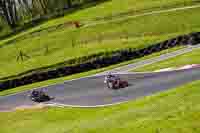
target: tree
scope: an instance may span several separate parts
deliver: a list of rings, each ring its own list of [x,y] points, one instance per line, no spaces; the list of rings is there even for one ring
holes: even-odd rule
[[[33,2],[27,2],[31,0],[17,0],[17,1],[19,5],[19,7],[23,8],[26,12],[31,13],[31,3]]]
[[[71,0],[67,0],[67,4],[70,9],[72,6],[72,1]]]
[[[32,3],[33,8],[41,10],[43,14],[47,14],[48,12],[48,4],[49,0],[33,0]]]
[[[17,4],[18,10],[17,8],[18,12],[19,16],[18,16],[21,21],[22,19],[22,24],[24,20],[27,20],[32,18],[32,5],[30,0],[16,0],[18,5]]]
[[[14,0],[0,0],[0,4],[1,14],[6,21],[10,26],[11,28],[15,28],[17,25],[18,18],[17,15],[16,1]]]

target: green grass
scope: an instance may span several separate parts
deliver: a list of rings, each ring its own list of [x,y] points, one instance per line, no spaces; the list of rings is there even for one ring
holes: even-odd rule
[[[123,1],[117,0],[111,0],[106,2],[105,2],[96,6],[86,9],[77,11],[77,12],[71,14],[61,18],[52,20],[46,23],[42,24],[39,28],[46,28],[50,26],[59,24],[71,20],[78,20],[82,21],[87,20],[92,20],[96,18],[101,18],[103,17],[116,15],[121,13],[133,11],[132,15],[133,15],[146,11],[151,11],[160,10],[164,9],[171,8],[186,6],[194,5],[198,3],[194,0],[176,0],[172,1],[154,0],[139,0],[141,1],[133,0],[126,0],[122,2]]]
[[[25,71],[37,68],[40,68],[53,65],[57,63],[63,62],[70,59],[83,56],[101,52],[104,51],[112,51],[119,50],[119,49],[132,47],[133,48],[141,48],[153,43],[161,39],[165,40],[165,38],[170,38],[167,36],[160,37],[154,36],[156,37],[151,37],[139,38],[131,39],[127,42],[124,43],[123,40],[115,40],[107,41],[101,44],[96,43],[85,45],[80,46],[80,45],[75,47],[67,46],[63,48],[60,45],[60,48],[53,48],[57,46],[53,45],[52,46],[51,48],[49,45],[50,53],[46,55],[44,55],[45,49],[45,47],[40,46],[37,51],[34,44],[29,46],[24,44],[22,49],[27,53],[27,55],[31,56],[31,59],[29,59],[23,62],[19,61],[19,63],[16,59],[19,52],[16,48],[13,48],[17,45],[13,46],[9,46],[10,48],[9,50],[5,48],[0,49],[1,53],[0,62],[1,66],[0,71],[0,78],[5,77],[13,75],[18,74]],[[32,43],[34,43],[33,40]]]
[[[9,33],[11,30],[5,21],[4,22],[2,18],[0,18],[0,37],[4,35]]]
[[[77,132],[86,133],[122,133],[131,133],[133,132],[142,133],[200,133],[199,125],[200,115],[200,103],[199,105],[200,91],[199,87],[200,85],[200,81],[197,81],[178,88],[143,98],[137,100],[114,106],[102,108],[87,108],[83,109],[79,108],[49,108],[20,111],[4,113],[0,113],[0,127],[2,133],[33,133],[37,132],[46,133],[66,133],[68,132],[73,133]]]
[[[3,96],[12,94],[27,90],[29,90],[35,88],[43,87],[48,86],[55,84],[57,84],[65,82],[67,80],[75,79],[83,77],[92,75],[109,70],[126,65],[130,64],[131,63],[135,63],[143,60],[148,59],[159,56],[159,55],[171,52],[180,49],[184,48],[184,46],[180,46],[176,47],[161,51],[144,57],[132,60],[120,63],[115,65],[111,65],[111,66],[99,69],[92,70],[87,72],[80,73],[69,76],[54,79],[41,82],[35,83],[28,85],[23,86],[11,89],[2,91],[0,91],[0,96]]]
[[[147,46],[153,43],[173,37],[185,33],[199,31],[200,29],[199,17],[200,7],[195,9],[191,9],[189,10],[158,14],[135,18],[128,18],[124,20],[103,24],[86,27],[79,29],[64,30],[42,35],[39,37],[35,37],[18,42],[14,45],[10,45],[0,49],[1,56],[0,58],[1,66],[0,73],[0,77],[5,77],[18,74],[23,72],[29,70],[37,68],[45,67],[56,64],[56,63],[65,61],[72,58],[79,57],[85,55],[89,55],[103,51],[111,51],[124,48],[139,48]],[[17,55],[19,55],[19,50],[22,50],[30,56],[32,58],[20,63],[16,61]],[[93,39],[93,41],[87,44],[79,43],[72,47],[72,38],[75,38],[76,41],[81,41],[89,39]],[[120,37],[125,34],[127,34],[130,36],[130,40],[126,43],[122,43]],[[101,43],[98,42],[98,37],[100,34],[108,38]],[[50,53],[44,56],[45,47],[48,45]]]
[[[32,32],[36,31],[40,29],[49,28],[49,27],[63,23],[67,21],[76,20],[84,21],[88,22],[88,20],[92,20],[96,18],[110,16],[115,15],[121,13],[133,11],[132,15],[135,15],[139,13],[151,11],[160,10],[164,9],[180,7],[194,5],[198,4],[198,1],[194,0],[175,0],[171,1],[157,0],[139,0],[141,1],[135,0],[126,0],[122,2],[121,0],[109,0],[109,1],[99,4],[95,6],[79,10],[63,17],[56,19],[51,20],[40,25],[32,28],[28,30],[10,38],[5,40],[6,41],[12,39],[16,37],[23,36]]]
[[[194,64],[200,64],[199,55],[200,57],[200,50],[198,49],[196,50],[195,50],[189,53],[182,55],[169,59],[162,61],[159,62],[154,64],[149,65],[133,70],[134,71],[153,71],[165,68],[174,67],[180,67],[185,65]]]

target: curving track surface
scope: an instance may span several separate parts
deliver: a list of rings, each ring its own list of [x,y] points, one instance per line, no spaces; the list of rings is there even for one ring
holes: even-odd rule
[[[89,107],[104,106],[112,104],[115,104],[138,98],[144,96],[150,95],[154,93],[166,90],[195,80],[200,80],[200,68],[192,68],[192,69],[167,72],[153,73],[146,73],[136,74],[132,73],[128,74],[121,74],[120,77],[125,80],[128,80],[131,85],[129,87],[118,90],[114,90],[108,89],[106,87],[103,83],[104,77],[103,75],[78,79],[76,80],[68,81],[62,84],[53,85],[53,86],[46,87],[46,91],[47,91],[49,95],[56,97],[55,99],[46,104],[54,103],[58,105],[70,105],[76,107]],[[0,97],[0,111],[8,111],[20,106],[27,105],[32,105],[36,104],[29,100],[28,96],[28,91],[17,94],[3,97]]]

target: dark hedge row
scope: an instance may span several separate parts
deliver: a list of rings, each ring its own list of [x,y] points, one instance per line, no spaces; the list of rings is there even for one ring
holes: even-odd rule
[[[193,33],[186,35],[179,36],[175,38],[159,43],[151,45],[148,47],[141,49],[137,49],[139,50],[128,48],[130,49],[125,49],[116,51],[112,53],[112,57],[110,54],[99,54],[91,55],[91,57],[82,57],[78,59],[68,61],[69,64],[74,64],[72,63],[76,62],[76,65],[64,67],[65,66],[55,69],[56,70],[51,70],[44,72],[40,72],[29,75],[22,77],[0,82],[0,91],[1,91],[12,88],[37,82],[47,80],[74,74],[87,71],[94,69],[106,67],[110,65],[116,64],[119,63],[123,61],[127,61],[133,59],[138,58],[166,49],[171,48],[175,46],[182,45],[189,45],[187,44],[194,45],[200,43],[200,32],[195,32],[197,33]],[[91,60],[93,56],[93,59],[95,56],[95,59]]]

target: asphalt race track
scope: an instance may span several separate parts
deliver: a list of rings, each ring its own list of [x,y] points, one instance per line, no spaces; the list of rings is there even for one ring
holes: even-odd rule
[[[118,90],[109,89],[103,84],[104,76],[99,76],[84,78],[76,80],[69,81],[64,83],[51,86],[45,88],[49,95],[56,98],[48,103],[64,104],[64,105],[76,107],[88,107],[101,106],[120,103],[121,102],[132,100],[140,97],[150,95],[154,93],[166,90],[196,80],[200,80],[200,68],[194,68],[187,70],[182,70],[167,72],[154,73],[132,74],[121,74],[120,76],[123,80],[127,80],[131,84],[129,87]],[[3,97],[0,97],[0,111],[7,111],[15,109],[17,107],[25,105],[34,105],[37,103],[32,102],[27,95],[28,95],[28,91],[17,94]]]

